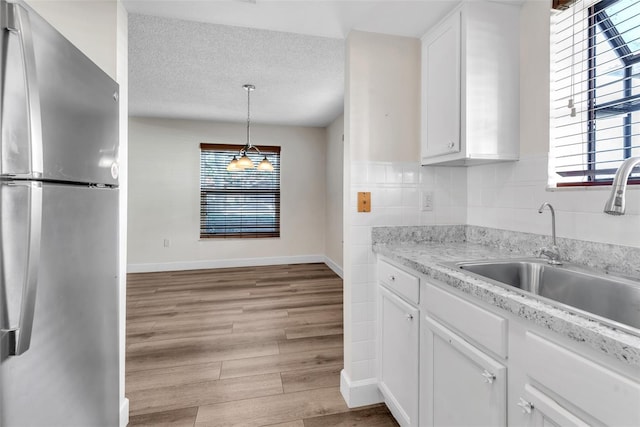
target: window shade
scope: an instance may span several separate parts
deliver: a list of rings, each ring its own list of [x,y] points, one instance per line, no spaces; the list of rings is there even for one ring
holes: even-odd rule
[[[553,175],[550,180],[552,185],[564,186],[577,185],[598,185],[609,184],[622,161],[628,157],[640,155],[640,0],[580,0],[573,3],[565,10],[554,14],[552,20],[552,82],[551,103],[552,133],[551,156]]]
[[[226,168],[230,160],[237,155],[242,145],[201,144],[200,187],[201,191],[200,212],[200,238],[245,237],[249,238],[266,237],[279,237],[280,233],[280,147],[270,146],[260,146],[261,155],[252,150],[248,155],[256,166],[266,154],[275,169],[271,172],[248,169],[229,173]]]

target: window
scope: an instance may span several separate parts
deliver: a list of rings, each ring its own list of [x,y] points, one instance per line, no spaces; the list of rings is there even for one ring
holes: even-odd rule
[[[257,169],[248,169],[231,173],[226,170],[227,165],[234,155],[237,155],[242,146],[238,145],[200,144],[200,157],[200,238],[246,238],[279,237],[280,233],[280,147],[260,147],[261,152],[269,158],[274,168],[273,172],[258,171]],[[263,157],[252,151],[249,155],[254,164],[259,163]]]
[[[609,185],[617,169],[625,158],[640,155],[640,0],[579,0],[569,4],[569,8],[553,16],[551,114],[553,119],[551,153],[555,175],[551,177],[552,184],[563,186]],[[640,183],[640,173],[635,173],[630,181]],[[555,0],[567,4],[565,0]]]

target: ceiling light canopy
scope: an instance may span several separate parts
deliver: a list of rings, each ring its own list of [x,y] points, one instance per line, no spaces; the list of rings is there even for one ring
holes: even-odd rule
[[[252,149],[258,152],[258,154],[262,155],[259,149],[253,145],[252,145],[250,137],[250,93],[255,90],[255,86],[250,84],[246,84],[242,87],[247,91],[247,103],[248,107],[247,112],[247,134],[246,143],[244,147],[240,149],[238,156],[240,157],[239,159],[235,155],[227,167],[227,171],[233,172],[256,168],[253,162],[246,154]],[[258,165],[257,170],[264,171],[273,171],[273,166],[265,155],[263,159]]]

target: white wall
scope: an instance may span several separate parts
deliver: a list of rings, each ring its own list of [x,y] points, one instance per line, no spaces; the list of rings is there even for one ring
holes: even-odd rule
[[[628,193],[627,215],[617,217],[604,214],[602,210],[611,188],[577,188],[546,191],[547,180],[549,141],[549,94],[550,38],[549,28],[550,12],[550,1],[528,0],[522,7],[520,86],[521,95],[520,114],[520,136],[521,158],[519,162],[468,168],[468,224],[545,234],[551,234],[549,212],[539,215],[536,210],[544,201],[548,201],[556,208],[557,236],[637,247],[640,246],[640,191],[633,185]]]
[[[119,0],[94,0],[90,1],[56,0],[26,0],[27,3],[94,62],[115,80],[120,82],[117,78],[118,50],[117,33],[119,29]]]
[[[119,156],[120,178],[119,211],[119,345],[120,370],[119,375],[120,411],[120,426],[127,426],[129,419],[129,402],[125,395],[126,323],[126,294],[127,240],[128,180],[128,52],[128,14],[122,3],[118,0],[117,7],[117,36],[116,79],[119,83],[120,107],[119,115],[120,129],[119,135],[120,139]]]
[[[281,145],[281,237],[253,239],[199,239],[199,143],[244,143],[246,129],[243,124],[200,121],[140,118],[130,118],[129,139],[129,187],[128,262],[130,271],[153,271],[175,269],[319,261],[324,261],[326,142],[326,132],[324,128],[269,126],[252,125],[252,136],[256,145]],[[169,239],[170,247],[163,247],[163,239]]]
[[[344,129],[344,116],[340,114],[327,129],[326,156],[326,199],[325,222],[325,254],[327,258],[327,263],[338,273],[342,276],[343,264],[343,179],[344,145],[343,141]]]
[[[371,251],[371,226],[434,224],[457,224],[466,222],[466,170],[447,167],[433,167],[421,168],[419,162],[420,140],[420,41],[416,39],[353,31],[347,39],[345,91],[344,238],[344,328],[345,367],[342,374],[341,391],[350,407],[373,403],[380,399],[376,388],[375,367],[376,268],[374,255]],[[371,213],[357,213],[357,195],[359,191],[371,193]],[[426,212],[420,211],[420,193],[424,190],[432,191],[434,196],[434,211]]]
[[[341,390],[350,406],[371,403],[378,398],[369,386],[375,382],[375,353],[376,279],[375,258],[370,248],[372,226],[387,225],[470,224],[526,232],[550,234],[550,213],[538,214],[537,210],[542,202],[549,201],[556,207],[558,236],[631,246],[640,246],[640,190],[630,190],[627,215],[619,217],[606,216],[601,210],[610,190],[606,188],[547,190],[549,138],[549,35],[550,1],[527,0],[521,9],[520,98],[520,161],[463,168],[439,167],[420,167],[413,153],[420,146],[414,138],[397,140],[383,147],[373,147],[387,142],[373,135],[388,135],[390,123],[369,112],[390,109],[393,116],[394,106],[402,106],[398,111],[419,107],[413,98],[378,90],[370,83],[388,81],[388,87],[396,87],[417,58],[410,51],[398,49],[403,55],[394,58],[394,69],[379,67],[375,55],[386,57],[385,49],[396,43],[410,45],[412,41],[388,36],[352,33],[347,41],[345,105],[345,324],[345,365]],[[356,213],[356,195],[358,191],[372,191],[372,213]],[[420,191],[434,191],[434,209],[431,213],[420,210]],[[411,131],[405,130],[405,135],[412,135]]]

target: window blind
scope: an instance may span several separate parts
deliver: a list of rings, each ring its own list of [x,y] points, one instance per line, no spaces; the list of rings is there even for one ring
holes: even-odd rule
[[[248,155],[256,166],[266,154],[275,169],[271,172],[248,169],[229,173],[226,168],[232,157],[237,156],[242,145],[200,144],[200,238],[240,238],[279,237],[280,233],[280,147],[272,146],[259,146],[263,156],[252,150]]]
[[[583,185],[606,185],[610,183],[617,169],[625,158],[640,155],[640,0],[580,0],[564,5],[565,10],[552,14],[552,36],[551,147],[551,158],[553,174],[550,180],[552,185],[562,186]]]

